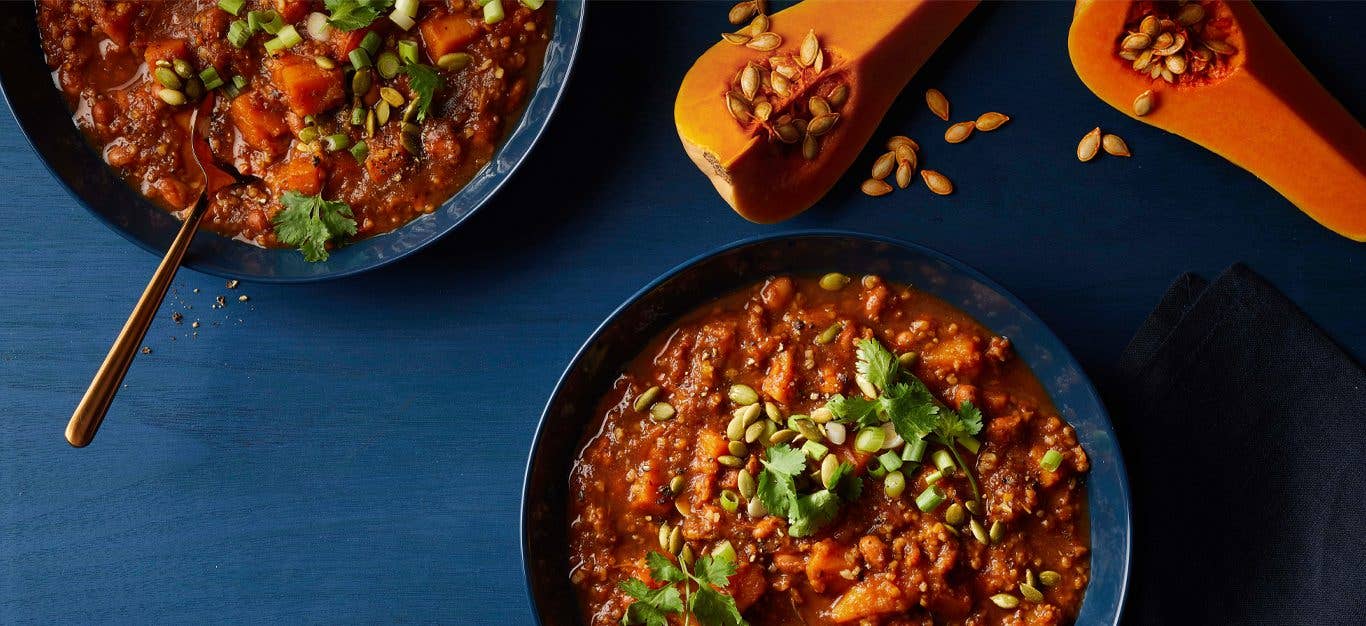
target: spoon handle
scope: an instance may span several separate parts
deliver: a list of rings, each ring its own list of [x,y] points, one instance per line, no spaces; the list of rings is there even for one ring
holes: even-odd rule
[[[65,433],[66,440],[74,447],[84,447],[90,443],[102,422],[133,359],[180,266],[185,253],[199,226],[208,204],[207,194],[203,194],[195,204],[150,280],[69,421]]]

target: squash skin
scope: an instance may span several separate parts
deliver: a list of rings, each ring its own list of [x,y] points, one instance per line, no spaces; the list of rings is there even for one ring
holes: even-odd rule
[[[774,52],[762,52],[720,41],[702,55],[684,77],[675,104],[675,123],[686,151],[729,205],[749,221],[773,224],[812,207],[839,180],[871,137],[892,102],[927,59],[977,4],[977,0],[806,0],[772,16],[772,30],[783,37],[784,45]],[[723,99],[736,72],[749,61],[793,51],[810,30],[814,30],[826,55],[826,68],[821,77],[837,76],[849,86],[849,98],[839,110],[841,117],[834,129],[822,139],[821,150],[816,159],[807,161],[794,146],[774,143],[743,128],[727,112]],[[809,94],[804,90],[796,98],[805,99]]]
[[[1366,129],[1325,90],[1278,37],[1250,2],[1235,0],[1225,2],[1237,25],[1228,41],[1239,49],[1230,60],[1234,71],[1205,85],[1175,86],[1141,76],[1115,55],[1115,43],[1124,30],[1132,2],[1109,0],[1078,0],[1069,34],[1069,52],[1074,69],[1086,86],[1104,101],[1132,118],[1192,140],[1257,176],[1320,224],[1354,241],[1366,241]],[[1136,116],[1131,108],[1135,96],[1152,88],[1158,103],[1146,116]]]

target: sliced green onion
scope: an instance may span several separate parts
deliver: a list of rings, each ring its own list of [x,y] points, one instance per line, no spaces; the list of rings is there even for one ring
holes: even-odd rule
[[[350,148],[351,142],[348,136],[342,133],[338,133],[327,136],[324,140],[324,145],[328,152],[333,152]]]
[[[533,10],[537,10],[541,8],[544,4],[544,0],[520,0],[521,4],[529,9]]]
[[[247,21],[238,19],[229,24],[227,35],[227,39],[232,46],[239,49],[243,48],[249,43],[250,39],[254,33]]]
[[[723,540],[716,545],[712,550],[711,555],[716,559],[720,559],[734,564],[736,557],[736,552],[733,546],[729,540]]]
[[[948,451],[940,449],[931,454],[931,459],[934,465],[941,470],[951,469],[955,467],[954,461],[951,455]]]
[[[399,26],[402,30],[407,31],[411,29],[416,23],[413,17],[404,14],[398,9],[396,9],[389,14],[389,18],[395,25]]]
[[[417,42],[410,40],[400,40],[397,44],[398,55],[404,64],[414,64],[418,62],[418,46]]]
[[[276,37],[266,42],[265,46],[267,51],[273,53],[292,47],[302,42],[302,38],[295,28],[291,24],[279,30]]]
[[[933,511],[941,505],[946,498],[946,494],[941,488],[936,485],[931,485],[924,490],[916,499],[916,506],[923,512],[929,513]]]
[[[882,467],[889,471],[899,470],[903,463],[902,459],[893,451],[888,451],[877,457]]]
[[[298,140],[303,143],[311,143],[319,137],[319,132],[318,127],[311,125],[302,128],[297,135]]]
[[[395,3],[395,10],[410,18],[416,18],[419,6],[419,0],[397,0]]]
[[[858,451],[866,453],[872,453],[878,451],[881,447],[885,438],[885,433],[880,427],[867,427],[860,430],[857,434],[855,440],[855,447]]]
[[[278,13],[272,10],[262,10],[248,12],[248,22],[253,32],[262,31],[274,35],[279,33],[285,26],[283,19]]]
[[[369,55],[363,48],[355,48],[349,54],[349,58],[353,67],[358,70],[370,67],[371,65],[371,60]]]
[[[926,485],[932,485],[936,484],[942,480],[943,476],[943,471],[934,471],[926,475],[925,479]]]
[[[981,443],[974,437],[968,436],[966,437],[961,437],[956,440],[958,444],[973,454],[977,454],[980,449]]]
[[[486,24],[494,24],[503,20],[505,16],[501,0],[493,0],[483,5],[484,20]]]
[[[352,125],[358,126],[363,124],[366,116],[364,107],[358,105],[352,108],[350,120]]]
[[[232,82],[235,87],[239,89],[243,89],[247,86],[248,82],[246,78],[240,75],[236,75],[232,77]]]
[[[394,78],[398,73],[400,63],[399,58],[394,52],[388,51],[381,53],[375,62],[375,66],[381,77],[387,80]]]
[[[1063,459],[1061,453],[1056,450],[1050,449],[1045,453],[1040,462],[1040,466],[1047,471],[1054,472],[1058,470]]]
[[[441,69],[452,70],[458,70],[462,69],[468,65],[472,58],[468,53],[458,53],[449,53],[442,56],[438,59],[436,63]]]
[[[819,461],[823,459],[828,452],[828,447],[818,442],[808,440],[802,445],[802,450],[806,455],[814,460]]]
[[[892,498],[899,498],[904,491],[906,484],[904,475],[899,471],[889,471],[883,481],[885,494]]]
[[[359,162],[364,162],[369,153],[367,141],[359,141],[351,147],[350,152],[355,159]]]
[[[218,5],[219,8],[235,16],[237,16],[245,4],[245,0],[219,0]]]
[[[887,471],[882,465],[879,464],[872,467],[867,471],[869,475],[874,478],[881,478],[886,475]]]
[[[722,491],[720,495],[720,501],[723,508],[728,512],[734,512],[738,509],[739,501],[738,494],[731,490],[727,489]]]
[[[380,47],[383,42],[383,38],[375,31],[368,31],[358,46],[365,50],[369,56],[373,58],[378,52]]]
[[[205,89],[209,90],[216,89],[223,86],[224,82],[214,67],[210,66],[202,70],[199,74],[200,79],[203,84]]]
[[[921,462],[928,445],[924,439],[916,439],[908,443],[903,450],[901,458],[905,461],[912,462]]]
[[[490,3],[493,0],[475,0],[475,4],[479,7],[483,7]]]

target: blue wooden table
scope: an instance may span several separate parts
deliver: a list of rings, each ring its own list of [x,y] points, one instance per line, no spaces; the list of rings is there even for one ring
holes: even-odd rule
[[[538,149],[494,202],[456,233],[412,259],[358,278],[308,286],[238,286],[195,272],[182,272],[100,434],[90,449],[70,449],[61,438],[65,421],[157,260],[95,222],[47,173],[6,114],[0,124],[0,371],[0,622],[378,621],[519,624],[530,621],[517,554],[516,517],[524,459],[543,401],[572,353],[600,320],[641,285],[682,260],[737,238],[791,228],[840,227],[913,239],[952,254],[999,280],[1042,315],[1106,390],[1122,347],[1171,279],[1186,269],[1210,274],[1244,259],[1294,298],[1359,360],[1366,356],[1366,256],[1363,248],[1316,225],[1257,179],[1193,144],[1129,120],[1094,98],[1075,77],[1065,54],[1071,3],[982,6],[921,71],[877,132],[919,137],[926,160],[957,182],[953,197],[933,197],[920,188],[872,199],[856,191],[871,151],[817,208],[779,227],[751,225],[730,212],[683,154],[672,125],[673,92],[691,60],[725,28],[726,4],[603,3],[589,7],[584,47],[565,102]],[[1264,13],[1302,59],[1359,118],[1366,112],[1366,60],[1359,35],[1363,4],[1265,4]],[[945,91],[960,114],[1000,109],[1014,118],[1004,129],[952,147],[937,139],[945,126],[925,110],[921,93],[930,85]],[[1078,163],[1072,153],[1079,137],[1097,124],[1125,136],[1135,156]]]

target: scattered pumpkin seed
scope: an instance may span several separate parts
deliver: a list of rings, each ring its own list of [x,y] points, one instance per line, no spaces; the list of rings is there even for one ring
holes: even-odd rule
[[[910,145],[902,144],[894,147],[894,152],[899,163],[909,164],[913,168],[918,166],[916,151]]]
[[[192,66],[188,61],[178,58],[172,61],[172,67],[175,73],[182,79],[188,79],[196,75]]]
[[[821,429],[815,425],[814,421],[807,419],[796,419],[791,421],[790,425],[799,433],[808,440],[818,442],[823,441],[823,434]]]
[[[669,544],[668,548],[670,553],[678,554],[684,546],[684,543],[681,531],[681,526],[676,526],[671,529],[669,540]]]
[[[1089,161],[1095,157],[1100,147],[1101,137],[1101,131],[1098,126],[1082,138],[1077,147],[1076,153],[1079,161],[1085,162]]]
[[[827,100],[820,96],[811,96],[808,100],[808,109],[813,115],[818,116],[830,114],[832,110]]]
[[[743,432],[743,438],[746,443],[753,443],[761,439],[767,427],[765,422],[760,421],[749,425]]]
[[[781,124],[776,126],[775,130],[780,140],[784,143],[791,144],[801,140],[801,134],[794,124]]]
[[[768,16],[761,12],[748,24],[748,30],[747,34],[753,37],[769,30],[770,25],[770,21]]]
[[[178,90],[183,86],[181,79],[172,69],[165,67],[157,67],[154,71],[154,77],[165,89]]]
[[[752,64],[747,64],[745,68],[741,71],[740,80],[741,91],[746,99],[753,100],[758,91],[761,82],[760,73],[757,67]]]
[[[723,455],[717,458],[717,462],[725,466],[733,468],[742,467],[743,461],[735,456],[727,454],[729,455]]]
[[[639,412],[648,409],[654,402],[661,391],[661,387],[656,385],[649,388],[636,397],[633,404],[633,409]]]
[[[1025,583],[1032,586],[1037,586],[1035,574],[1032,569],[1027,569],[1025,577]]]
[[[949,102],[942,92],[936,89],[928,89],[925,95],[927,104],[932,113],[944,121],[948,121],[949,117],[950,106]]]
[[[1112,134],[1104,134],[1102,138],[1102,146],[1107,153],[1115,156],[1126,157],[1131,156],[1131,152],[1123,139],[1116,135]]]
[[[966,518],[966,512],[963,506],[956,502],[948,507],[945,511],[945,522],[952,526],[960,526]]]
[[[187,100],[185,94],[175,89],[163,88],[157,92],[158,97],[167,104],[173,106],[178,106],[186,104]]]
[[[732,116],[739,122],[743,124],[749,122],[752,116],[752,112],[741,95],[733,92],[727,92],[725,97],[728,109]]]
[[[732,24],[742,24],[758,13],[759,9],[758,5],[751,0],[746,0],[735,5],[729,10],[728,19]]]
[[[922,178],[930,190],[934,193],[940,195],[948,195],[954,192],[954,187],[951,181],[945,176],[934,170],[925,169],[920,172]]]
[[[975,122],[968,121],[956,123],[950,126],[946,131],[944,137],[945,141],[952,144],[960,143],[966,140],[971,134],[975,127]]]
[[[998,112],[987,112],[979,116],[975,122],[975,128],[979,131],[988,132],[996,129],[1003,125],[1010,120],[1010,117]]]
[[[650,413],[652,418],[657,421],[665,421],[671,419],[676,416],[676,411],[672,405],[666,402],[655,402],[650,408]]]
[[[471,54],[460,52],[455,52],[442,55],[437,61],[437,66],[445,70],[459,70],[468,66],[472,59]]]
[[[681,493],[685,485],[686,480],[683,475],[678,475],[671,479],[669,486],[670,490],[674,495]]]
[[[753,498],[756,491],[756,484],[754,476],[750,473],[748,469],[741,469],[737,476],[737,488],[742,496],[747,500]]]
[[[819,146],[817,142],[816,137],[808,132],[803,139],[802,148],[802,154],[805,159],[810,160],[814,160],[817,156],[819,152]]]
[[[861,191],[869,196],[877,197],[885,195],[893,191],[893,187],[885,182],[877,179],[870,178],[864,181],[861,185]]]
[[[391,105],[386,101],[380,100],[375,103],[376,122],[380,125],[386,124],[391,114]]]
[[[823,275],[819,281],[819,286],[826,291],[839,291],[853,280],[849,276],[836,272],[832,272]]]
[[[686,517],[691,514],[690,504],[686,498],[677,498],[675,501],[675,509],[681,516]]]
[[[1152,110],[1155,103],[1155,97],[1152,90],[1146,90],[1134,99],[1133,106],[1133,110],[1136,116],[1143,116],[1148,114]]]
[[[404,150],[414,155],[421,154],[421,142],[418,134],[405,132],[400,134],[400,143]],[[374,116],[372,115],[367,117],[367,136],[371,136],[374,134],[373,127]]]
[[[727,425],[725,433],[728,440],[740,440],[745,436],[746,428],[742,416],[737,414],[731,418]]]
[[[200,79],[195,76],[185,81],[185,83],[183,91],[187,98],[192,101],[197,100],[204,95],[205,90]]]
[[[998,520],[992,523],[988,535],[992,543],[997,543],[1002,539],[1004,531],[1004,524]]]
[[[816,57],[820,50],[818,40],[813,30],[809,30],[802,42],[799,49],[799,59],[803,66],[811,67],[815,62]]]
[[[1021,583],[1019,586],[1019,590],[1021,595],[1024,599],[1034,603],[1039,603],[1043,602],[1044,598],[1043,594],[1035,587],[1027,583]]]
[[[770,445],[777,445],[789,443],[796,438],[798,434],[797,431],[790,429],[784,429],[775,431],[769,438]]]
[[[728,32],[721,35],[724,41],[736,45],[746,45],[752,38],[748,35],[737,33],[730,33]]]
[[[773,111],[773,106],[768,101],[760,101],[755,104],[753,112],[755,118],[761,121],[767,121],[770,117]]]
[[[782,419],[781,411],[775,403],[771,402],[765,402],[764,407],[765,413],[768,419],[776,421]]]
[[[817,336],[814,342],[819,345],[825,345],[831,343],[839,334],[843,328],[843,324],[838,322],[837,322],[828,327]]]
[[[1215,53],[1223,55],[1230,55],[1234,54],[1238,51],[1237,48],[1226,42],[1218,40],[1212,40],[1203,42],[1205,46]]]
[[[832,489],[835,485],[835,478],[840,466],[839,458],[833,454],[828,454],[822,459],[820,471],[821,484],[827,489]]]
[[[380,89],[380,97],[386,102],[393,107],[401,107],[405,102],[404,97],[395,89],[386,86]]]
[[[990,545],[990,539],[986,529],[983,526],[975,517],[969,521],[969,527],[974,538],[982,544]]]
[[[751,38],[745,45],[752,49],[762,51],[770,51],[776,49],[782,45],[782,38],[778,34],[771,32],[765,32]]]
[[[910,368],[919,358],[918,352],[913,351],[909,351],[898,356],[898,362],[901,367],[906,368]]]
[[[737,413],[741,418],[744,426],[748,427],[757,421],[762,417],[762,407],[757,401],[739,409]]]
[[[912,151],[918,151],[920,146],[912,139],[905,136],[898,135],[890,138],[887,142],[886,146],[888,150],[897,150],[898,146],[906,146]]]
[[[657,541],[661,550],[668,552],[670,548],[670,539],[672,531],[670,524],[666,521],[661,524],[658,533]]]
[[[684,545],[679,553],[679,561],[691,568],[695,560],[695,556],[692,547],[689,545]]]
[[[735,404],[739,406],[748,406],[756,403],[760,400],[758,394],[752,387],[742,384],[733,384],[728,391],[728,398]]]
[[[748,448],[744,442],[740,441],[731,441],[728,445],[728,450],[732,456],[739,458],[745,458],[748,454]]]
[[[1020,602],[1018,598],[1012,595],[1004,593],[999,593],[990,597],[991,601],[997,606],[1003,609],[1013,609],[1018,607]]]
[[[873,165],[871,172],[872,178],[882,180],[888,177],[893,171],[896,165],[896,156],[895,152],[889,151],[880,156]]]
[[[353,93],[357,95],[362,95],[368,92],[372,84],[372,79],[368,69],[360,69],[353,76],[351,85]]]
[[[841,83],[834,88],[830,93],[828,97],[828,101],[833,108],[838,109],[842,107],[847,100],[849,94],[849,90],[846,84]]]
[[[971,514],[980,516],[984,512],[980,500],[969,500],[965,505],[965,507]]]
[[[1058,585],[1061,581],[1062,577],[1057,571],[1045,570],[1038,573],[1038,579],[1040,583],[1047,587],[1052,587]]]
[[[832,410],[825,406],[824,406],[813,409],[810,415],[811,420],[818,424],[824,424],[834,420],[834,415]]]
[[[769,77],[769,82],[773,93],[781,97],[785,98],[790,96],[792,92],[792,86],[789,78],[778,72],[776,72]]]
[[[895,179],[898,187],[905,190],[911,183],[913,179],[913,165],[907,162],[902,162],[897,167]]]

